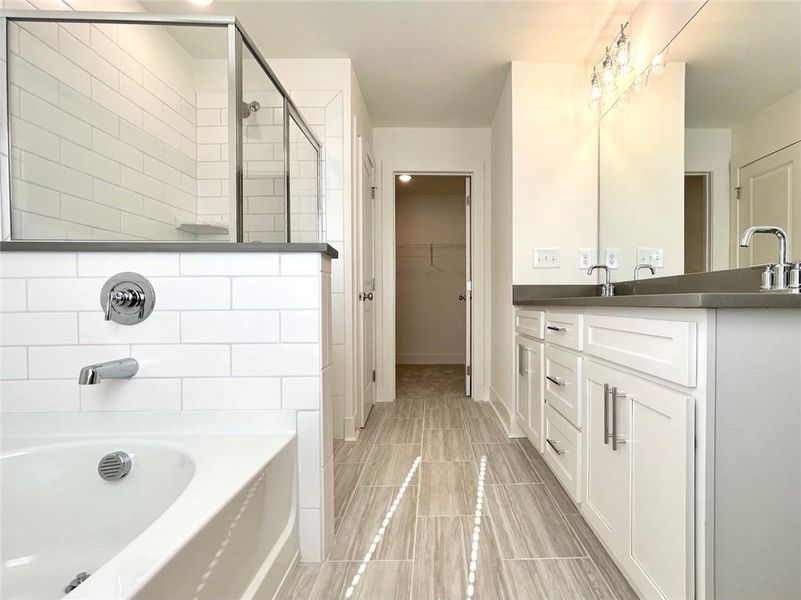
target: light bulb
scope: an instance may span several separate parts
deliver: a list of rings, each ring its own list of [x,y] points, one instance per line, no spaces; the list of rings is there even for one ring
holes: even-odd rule
[[[656,55],[651,62],[650,68],[650,72],[654,75],[660,75],[665,72],[666,67],[667,49],[664,50],[664,51]]]
[[[614,62],[612,58],[609,53],[608,47],[606,53],[602,62],[602,79],[605,87],[610,84],[614,84],[615,75],[614,68]]]
[[[602,90],[598,76],[596,68],[594,66],[593,70],[593,74],[591,80],[591,98],[593,103],[597,103],[597,101],[601,98],[602,94]]]
[[[408,174],[402,174],[398,176],[398,180],[403,183],[407,183],[411,181],[412,180],[412,176]]]
[[[630,58],[630,38],[625,34],[625,29],[628,25],[628,23],[620,25],[620,32],[615,43],[616,47],[616,51],[615,58],[618,66],[624,66],[629,64]]]

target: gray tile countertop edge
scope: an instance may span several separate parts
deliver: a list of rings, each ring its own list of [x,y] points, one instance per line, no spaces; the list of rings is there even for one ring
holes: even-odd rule
[[[194,253],[200,252],[215,253],[219,252],[270,253],[321,253],[333,259],[338,258],[338,251],[328,243],[241,243],[219,242],[119,242],[65,241],[2,241],[0,245],[0,252],[15,252],[19,251],[30,252],[171,252]]]

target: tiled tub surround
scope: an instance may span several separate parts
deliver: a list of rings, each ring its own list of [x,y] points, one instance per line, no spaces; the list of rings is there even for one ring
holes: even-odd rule
[[[0,409],[5,413],[50,412],[259,410],[292,413],[298,437],[301,554],[304,561],[319,561],[331,540],[334,528],[331,395],[331,259],[319,253],[148,253],[3,252],[0,256],[0,324]],[[135,271],[149,278],[156,291],[156,308],[147,321],[128,327],[104,321],[99,302],[100,288],[107,277],[122,271]],[[134,379],[104,382],[95,386],[77,386],[77,375],[81,365],[128,356],[138,359],[141,369]]]

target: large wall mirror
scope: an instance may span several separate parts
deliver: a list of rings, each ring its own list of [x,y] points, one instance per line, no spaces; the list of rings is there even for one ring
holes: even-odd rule
[[[600,122],[599,191],[599,260],[617,267],[619,280],[631,280],[635,265],[648,262],[656,267],[656,277],[742,267],[777,261],[777,240],[758,235],[749,249],[738,248],[739,234],[750,225],[778,225],[791,236],[791,259],[801,260],[801,0],[735,2],[712,0],[706,4],[663,52],[664,63],[648,70],[641,79],[604,112]]]

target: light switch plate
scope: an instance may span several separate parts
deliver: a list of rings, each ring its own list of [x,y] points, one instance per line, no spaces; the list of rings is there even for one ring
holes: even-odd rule
[[[656,268],[664,268],[664,249],[656,247],[637,247],[637,256],[638,264],[649,264]]]
[[[619,265],[619,249],[607,248],[605,251],[605,260],[604,264],[610,269],[617,269]]]
[[[532,250],[532,266],[534,269],[547,268],[559,268],[561,263],[560,256],[560,248],[536,248]]]
[[[579,249],[577,255],[578,269],[586,272],[593,264],[593,249]]]

